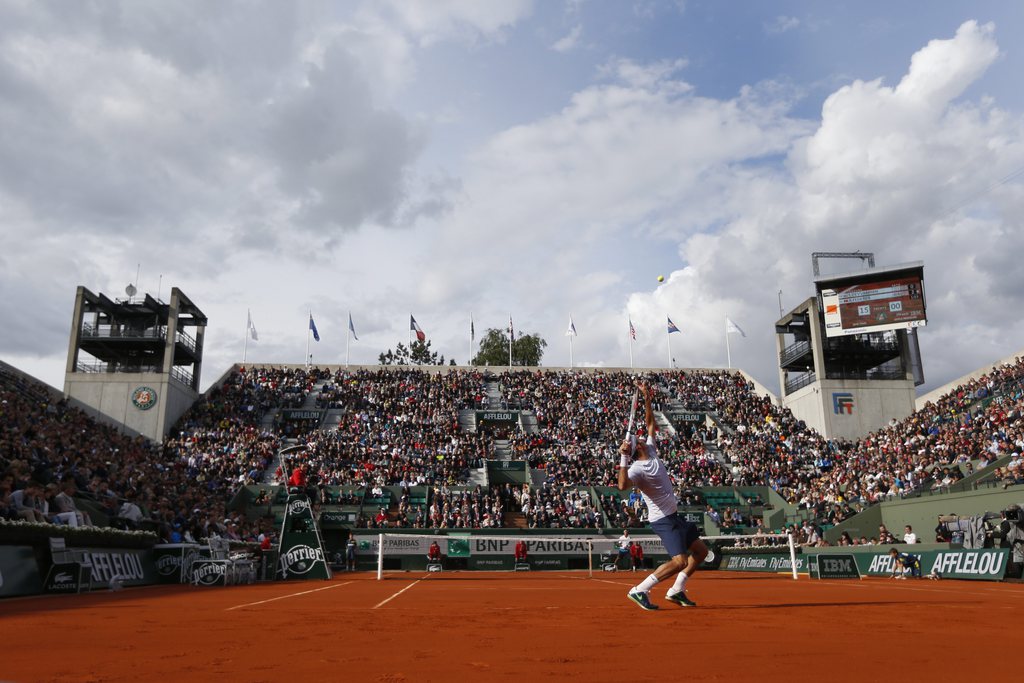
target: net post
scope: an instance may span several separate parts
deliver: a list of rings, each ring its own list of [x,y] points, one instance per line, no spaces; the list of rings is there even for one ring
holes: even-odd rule
[[[787,534],[792,570],[792,576],[794,580],[798,580],[798,573],[794,540],[793,533]]]
[[[382,580],[383,576],[383,563],[384,541],[384,534],[382,533],[378,535],[378,550],[377,573],[377,580]]]
[[[588,578],[593,578],[593,539],[589,538],[587,539],[588,549]]]

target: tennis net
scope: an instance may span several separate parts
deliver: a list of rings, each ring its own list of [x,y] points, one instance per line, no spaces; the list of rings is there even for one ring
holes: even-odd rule
[[[432,572],[576,570],[593,577],[594,572],[621,571],[637,567],[644,570],[653,568],[669,558],[656,535],[638,533],[623,544],[620,536],[607,534],[505,534],[495,535],[452,532],[443,534],[387,532],[357,535],[358,550],[364,559],[360,564],[368,569],[366,560],[375,559],[378,579],[384,579],[388,573],[426,570]],[[716,567],[721,560],[722,549],[729,546],[775,548],[789,553],[793,569],[793,579],[797,578],[796,550],[792,536],[784,534],[701,536],[710,550],[704,568]]]

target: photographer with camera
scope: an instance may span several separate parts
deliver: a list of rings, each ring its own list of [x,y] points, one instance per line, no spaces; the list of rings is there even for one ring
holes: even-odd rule
[[[1000,547],[1010,549],[1010,559],[1005,578],[1021,578],[1024,565],[1024,520],[1020,506],[1014,504],[1009,506],[1002,513],[1002,519],[997,530],[993,530],[993,539],[1000,539]]]

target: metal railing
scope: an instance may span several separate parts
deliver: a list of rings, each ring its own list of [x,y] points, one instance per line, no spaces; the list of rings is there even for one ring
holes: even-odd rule
[[[177,331],[175,341],[184,345],[191,351],[195,351],[196,347],[196,341],[193,337],[182,331]]]
[[[171,378],[191,388],[193,381],[193,376],[191,372],[180,366],[172,366],[170,374]]]
[[[809,372],[792,379],[787,379],[785,383],[785,393],[788,394],[792,393],[815,382],[816,380],[816,374],[813,372]]]
[[[164,339],[166,335],[166,326],[146,327],[138,327],[123,325],[103,325],[93,326],[89,324],[83,324],[81,330],[81,336],[91,338],[145,339]]]
[[[799,341],[786,347],[780,354],[780,364],[784,366],[790,362],[810,352],[811,346],[809,341]]]

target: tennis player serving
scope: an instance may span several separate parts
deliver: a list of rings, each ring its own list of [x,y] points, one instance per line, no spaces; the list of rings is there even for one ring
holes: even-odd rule
[[[624,491],[631,487],[639,489],[648,508],[650,525],[660,538],[670,558],[627,594],[628,598],[645,610],[659,609],[650,601],[649,592],[656,584],[675,576],[675,580],[665,599],[684,607],[697,606],[687,596],[685,590],[687,581],[707,555],[708,549],[700,538],[697,527],[677,515],[678,502],[667,469],[658,457],[655,442],[656,425],[651,404],[650,387],[644,383],[638,387],[643,396],[647,429],[646,443],[637,444],[635,434],[626,439],[619,448],[621,457],[618,475],[618,489]]]

